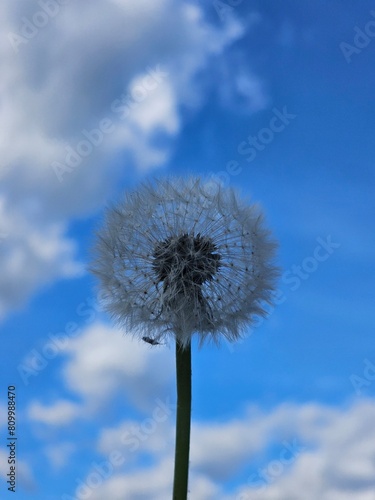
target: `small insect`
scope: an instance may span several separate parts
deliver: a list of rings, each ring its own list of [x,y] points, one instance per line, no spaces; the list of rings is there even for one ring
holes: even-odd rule
[[[149,337],[142,337],[142,340],[152,345],[161,345],[159,344],[161,343],[156,340]]]

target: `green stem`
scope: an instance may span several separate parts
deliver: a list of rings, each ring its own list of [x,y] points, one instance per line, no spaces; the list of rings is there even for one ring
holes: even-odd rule
[[[174,483],[173,490],[173,500],[186,500],[188,489],[189,457],[191,414],[191,348],[190,344],[184,348],[177,339],[176,342],[176,363],[177,385],[177,404],[176,427],[175,458]]]

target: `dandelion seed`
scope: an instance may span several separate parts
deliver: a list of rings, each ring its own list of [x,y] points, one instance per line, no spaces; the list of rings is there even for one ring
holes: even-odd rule
[[[92,270],[99,278],[104,304],[115,320],[134,334],[159,340],[174,335],[185,347],[196,333],[201,342],[208,339],[218,342],[224,337],[231,341],[237,340],[247,325],[251,326],[256,316],[264,316],[266,312],[262,304],[271,302],[277,271],[272,262],[275,246],[263,224],[263,217],[256,205],[249,206],[230,188],[223,189],[220,185],[197,178],[158,180],[155,185],[143,184],[138,190],[128,194],[119,205],[107,211],[105,222],[98,234],[98,242],[95,249],[96,258]]]

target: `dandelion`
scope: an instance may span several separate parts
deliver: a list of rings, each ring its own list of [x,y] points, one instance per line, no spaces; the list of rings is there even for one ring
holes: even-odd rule
[[[263,218],[256,205],[247,206],[231,188],[224,189],[218,184],[192,178],[187,180],[177,179],[159,181],[155,187],[149,184],[142,185],[137,191],[127,194],[123,202],[108,211],[104,225],[98,234],[93,270],[100,280],[104,304],[115,320],[134,334],[159,341],[168,336],[174,337],[186,347],[195,333],[201,340],[210,339],[218,342],[222,336],[231,341],[236,340],[247,325],[251,325],[256,316],[265,315],[263,304],[271,301],[276,272],[272,262],[275,246],[263,224]]]
[[[191,401],[191,340],[196,334],[201,344],[208,339],[218,344],[221,339],[236,341],[257,316],[266,316],[264,305],[271,302],[278,271],[273,264],[275,245],[264,225],[262,214],[257,206],[245,203],[232,188],[223,188],[220,184],[195,178],[174,178],[141,185],[139,189],[126,195],[122,202],[108,210],[94,249],[95,257],[92,270],[99,278],[103,305],[116,321],[134,335],[153,345],[157,345],[170,338],[176,339],[177,390],[178,396],[174,490],[174,499],[186,499],[187,489]]]

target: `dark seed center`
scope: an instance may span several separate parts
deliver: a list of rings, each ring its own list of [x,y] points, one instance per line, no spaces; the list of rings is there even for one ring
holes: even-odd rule
[[[176,285],[178,292],[190,287],[195,289],[197,285],[201,285],[205,282],[211,280],[220,267],[220,254],[217,253],[217,248],[209,238],[201,236],[199,232],[197,235],[189,235],[185,233],[178,237],[170,237],[156,245],[153,256],[153,268],[159,281],[164,281],[165,286]]]

